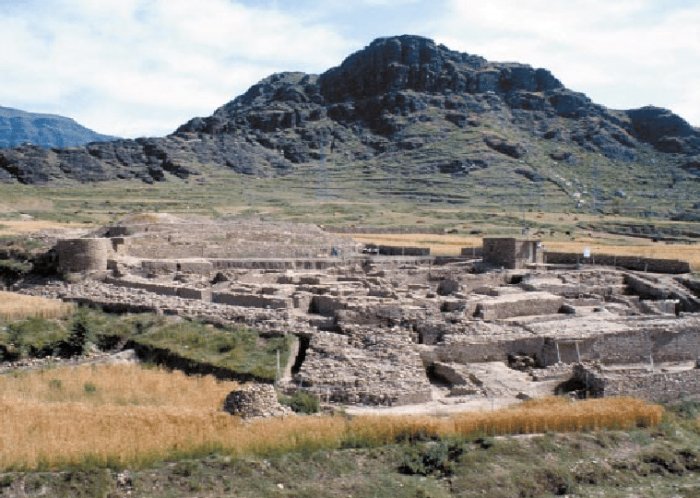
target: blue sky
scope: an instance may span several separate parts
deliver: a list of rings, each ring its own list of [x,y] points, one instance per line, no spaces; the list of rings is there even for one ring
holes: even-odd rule
[[[0,0],[0,72],[0,105],[69,116],[99,132],[128,137],[166,134],[193,116],[207,115],[270,73],[287,70],[322,72],[379,36],[410,33],[427,36],[452,48],[499,61],[516,61],[550,69],[567,87],[586,93],[595,101],[613,108],[630,108],[653,104],[672,109],[696,126],[700,124],[700,2],[696,0],[433,0],[327,0]]]

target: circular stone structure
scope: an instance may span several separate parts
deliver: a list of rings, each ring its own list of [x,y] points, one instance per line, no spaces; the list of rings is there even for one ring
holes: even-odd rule
[[[233,415],[235,415],[245,418],[278,416],[290,413],[290,409],[280,404],[277,398],[276,392],[273,386],[268,384],[247,384],[236,390],[230,392],[225,399],[223,410]]]
[[[99,271],[107,271],[107,262],[112,253],[112,244],[110,238],[81,238],[79,239],[67,239],[58,241],[56,245],[56,251],[58,259],[58,268],[60,272],[67,273],[73,273]]]

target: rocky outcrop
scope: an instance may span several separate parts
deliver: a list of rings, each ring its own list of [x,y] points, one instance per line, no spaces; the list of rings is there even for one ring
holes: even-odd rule
[[[667,109],[651,106],[647,106],[639,109],[626,111],[630,119],[632,128],[639,139],[651,144],[660,151],[672,153],[686,153],[690,154],[700,152],[700,133],[684,120]]]

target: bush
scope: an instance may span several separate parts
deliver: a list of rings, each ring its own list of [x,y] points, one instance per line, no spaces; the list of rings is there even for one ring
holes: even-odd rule
[[[68,334],[62,324],[54,320],[49,320],[37,317],[33,317],[13,323],[8,326],[8,338],[10,343],[15,346],[19,353],[23,357],[44,357],[54,354],[60,347],[63,341],[67,340]]]
[[[419,475],[425,476],[448,477],[454,474],[455,465],[464,452],[464,446],[459,443],[452,443],[444,441],[429,443],[421,447],[412,446],[411,451],[404,455],[402,463],[399,468],[400,472],[410,475]]]
[[[700,401],[687,400],[675,405],[670,407],[672,411],[678,414],[682,418],[690,420],[696,419],[700,414]]]
[[[75,313],[73,321],[69,335],[65,340],[61,341],[58,347],[58,354],[64,358],[68,358],[81,355],[84,353],[90,333],[90,324],[85,310],[81,309]]]
[[[298,413],[311,414],[319,412],[320,408],[319,399],[314,395],[304,391],[297,391],[291,396],[280,396],[279,400],[281,404],[288,406],[295,412]]]

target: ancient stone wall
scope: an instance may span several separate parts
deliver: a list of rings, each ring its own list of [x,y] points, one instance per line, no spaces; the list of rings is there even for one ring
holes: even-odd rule
[[[89,271],[107,271],[107,261],[113,254],[112,244],[110,239],[106,238],[82,238],[80,239],[73,239],[59,240],[56,245],[56,251],[58,258],[58,268],[60,272],[69,273],[73,273]]]
[[[200,289],[171,285],[137,281],[107,277],[103,282],[121,287],[135,289],[142,289],[161,296],[168,296],[179,297],[184,299],[199,300],[207,302],[211,302],[212,296],[212,291],[208,288]]]
[[[656,362],[683,361],[694,359],[700,349],[700,330],[695,322],[689,321],[673,331],[657,328],[633,330],[617,333],[610,333],[577,339],[571,338],[548,338],[544,343],[540,356],[543,366],[555,364],[559,358],[565,363],[594,360],[607,364],[627,364],[651,361],[650,357]]]
[[[481,247],[463,247],[465,248],[461,248],[460,254],[464,257],[479,258],[483,256],[483,248]]]
[[[379,255],[390,256],[430,256],[430,249],[426,248],[409,246],[397,246],[379,245],[377,247]]]
[[[607,373],[598,369],[581,365],[574,369],[575,376],[588,390],[593,396],[630,396],[655,402],[672,402],[687,399],[700,399],[700,369],[696,368],[672,372],[665,372],[657,370],[645,372],[641,371],[622,373]]]
[[[240,416],[244,418],[268,417],[273,416],[287,415],[291,413],[290,409],[282,405],[278,402],[276,392],[273,386],[266,384],[247,384],[236,390],[230,392],[224,402],[223,410],[231,414]]]
[[[287,298],[279,298],[260,296],[252,294],[236,294],[221,292],[214,292],[212,295],[212,302],[214,303],[248,307],[257,308],[282,309],[292,307],[292,300]]]
[[[560,296],[544,292],[526,292],[528,293],[510,294],[492,297],[485,297],[476,304],[476,314],[487,320],[503,319],[517,316],[534,315],[544,315],[557,313],[563,303],[564,299]]]
[[[314,295],[311,300],[309,309],[311,313],[316,313],[325,316],[334,316],[337,310],[345,309],[348,305],[341,299],[323,295]]]
[[[620,256],[604,254],[594,254],[589,258],[583,258],[582,254],[578,253],[550,252],[546,252],[546,263],[555,264],[576,264],[580,263],[622,267],[631,270],[646,271],[660,273],[669,273],[676,274],[689,273],[691,270],[689,263],[684,261],[668,259],[648,258],[633,256]]]
[[[495,266],[511,269],[520,269],[525,267],[529,264],[541,264],[543,261],[543,255],[538,241],[530,240],[521,240],[513,238],[483,238],[483,259],[484,263]]]
[[[483,238],[483,261],[488,264],[511,269],[515,268],[515,264],[516,238]]]

